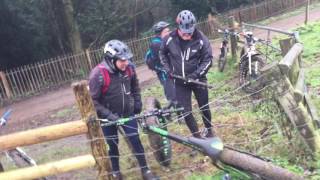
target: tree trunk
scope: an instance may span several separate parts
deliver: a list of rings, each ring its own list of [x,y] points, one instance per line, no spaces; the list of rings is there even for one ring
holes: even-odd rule
[[[67,31],[70,45],[73,53],[81,53],[82,51],[82,47],[81,38],[77,23],[74,17],[74,14],[73,5],[71,0],[62,0],[63,6],[64,6],[65,16],[65,24]]]

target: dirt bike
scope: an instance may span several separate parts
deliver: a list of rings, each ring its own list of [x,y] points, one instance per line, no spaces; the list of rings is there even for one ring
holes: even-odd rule
[[[252,32],[251,31],[247,31],[239,34],[245,37],[245,44],[241,51],[240,57],[239,72],[239,85],[241,86],[245,84],[247,84],[242,88],[245,92],[250,93],[251,93],[255,92],[263,87],[263,84],[259,84],[258,82],[252,83],[255,80],[260,76],[260,69],[266,64],[266,60],[262,57],[264,56],[256,50],[256,42],[263,41],[259,39],[254,37]]]
[[[28,156],[26,152],[24,152],[22,148],[18,147],[15,148],[7,151],[5,153],[10,160],[15,164],[15,166],[20,168],[30,166],[37,166],[36,161],[34,160],[29,156]],[[8,121],[12,111],[11,108],[4,113],[0,119],[0,127],[2,127],[6,125],[7,121]],[[1,172],[5,171],[0,162],[0,172]],[[39,180],[46,180],[46,178],[42,178]]]
[[[192,137],[185,137],[170,133],[161,126],[159,119],[164,118],[172,113],[181,112],[184,108],[174,109],[159,109],[158,102],[155,98],[149,98],[148,101],[149,111],[142,114],[133,116],[128,118],[122,118],[116,121],[109,121],[106,119],[99,119],[101,122],[101,126],[122,125],[131,120],[137,120],[138,122],[145,132],[152,134],[155,136],[164,137],[166,138],[182,144],[200,152],[211,158],[213,164],[222,170],[226,173],[223,178],[231,180],[230,173],[236,173],[238,179],[303,179],[303,178],[287,170],[277,166],[260,157],[252,154],[237,150],[227,146],[224,146],[220,138],[216,137],[203,139]],[[159,141],[150,142],[157,144]],[[161,143],[160,145],[156,147],[161,147]],[[171,145],[170,147],[170,151],[171,153]]]

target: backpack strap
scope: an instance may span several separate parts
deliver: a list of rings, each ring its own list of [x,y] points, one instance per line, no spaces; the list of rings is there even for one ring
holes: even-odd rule
[[[125,75],[129,75],[127,76],[131,78],[134,74],[133,67],[129,65],[128,64],[128,68],[127,66],[125,73],[127,74]]]
[[[108,70],[101,64],[98,64],[98,67],[103,77],[104,83],[102,88],[102,92],[104,95],[107,91],[109,87],[111,79],[110,78]]]

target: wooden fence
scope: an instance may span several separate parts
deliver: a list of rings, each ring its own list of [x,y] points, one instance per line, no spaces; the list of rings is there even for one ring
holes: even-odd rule
[[[319,119],[317,115],[316,109],[312,103],[307,92],[304,77],[304,71],[301,65],[302,63],[301,55],[303,50],[303,45],[290,38],[279,41],[284,56],[281,61],[270,64],[262,69],[262,73],[264,84],[273,81],[277,83],[272,87],[274,95],[279,105],[286,115],[290,123],[299,133],[301,138],[314,155],[319,156],[320,154],[320,137],[318,132],[316,131],[319,127]]]
[[[24,146],[36,144],[82,134],[87,134],[88,139],[90,140],[92,153],[67,159],[65,159],[36,166],[23,168],[0,173],[0,179],[6,180],[27,179],[35,179],[43,177],[67,172],[84,168],[95,167],[99,170],[98,179],[111,179],[111,167],[107,157],[107,152],[103,134],[100,125],[100,121],[96,121],[96,115],[91,98],[88,91],[86,82],[83,81],[78,83],[73,84],[73,88],[79,109],[83,120],[75,121],[26,131],[5,135],[0,137],[0,143],[1,151],[12,149],[18,146]]]
[[[0,107],[5,100],[11,100],[35,94],[47,88],[56,87],[74,80],[86,78],[93,67],[100,62],[102,55],[102,49],[97,49],[95,50],[87,50],[79,54],[75,54],[65,55],[20,67],[7,70],[0,72]],[[271,0],[258,4],[254,4],[253,6],[236,9],[215,18],[210,18],[206,21],[202,21],[197,24],[198,28],[211,39],[219,38],[219,35],[216,30],[217,27],[226,26],[228,18],[225,18],[231,15],[242,21],[256,21],[300,6],[307,2],[306,0]],[[143,59],[151,37],[126,41],[134,55],[133,62],[138,65],[143,64]]]
[[[225,12],[225,16],[234,16],[237,22],[256,22],[265,19],[265,18],[275,16],[280,14],[286,11],[295,9],[303,6],[307,4],[308,0],[267,0],[263,2],[258,4],[254,3],[253,5],[246,7],[242,7],[235,9],[232,10],[226,13]],[[313,3],[317,1],[318,0],[312,0],[309,2]]]

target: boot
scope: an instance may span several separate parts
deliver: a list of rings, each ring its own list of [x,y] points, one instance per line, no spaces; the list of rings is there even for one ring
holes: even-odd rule
[[[150,169],[143,171],[142,174],[143,180],[160,180],[160,178],[152,173]]]
[[[116,171],[118,172],[113,172],[112,175],[112,179],[115,180],[123,180],[122,173],[121,175],[120,171]]]

